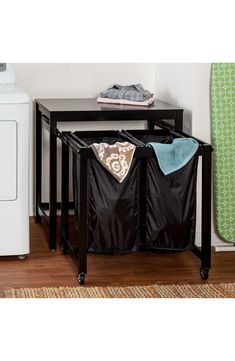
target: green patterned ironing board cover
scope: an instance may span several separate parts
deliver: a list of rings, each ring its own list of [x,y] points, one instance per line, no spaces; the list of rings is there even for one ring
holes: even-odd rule
[[[212,129],[213,161],[214,195],[215,197],[215,215],[217,230],[221,238],[226,241],[235,243],[235,63],[216,63],[212,64],[211,77],[211,109]]]

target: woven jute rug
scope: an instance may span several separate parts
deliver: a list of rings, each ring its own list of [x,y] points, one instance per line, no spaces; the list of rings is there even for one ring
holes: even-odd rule
[[[27,288],[13,289],[13,288],[5,290],[4,293],[6,298],[235,298],[235,283],[222,283],[218,284],[201,284],[191,285],[187,284],[179,285],[163,285],[137,286],[115,287],[89,287],[85,286],[71,287],[57,287]]]

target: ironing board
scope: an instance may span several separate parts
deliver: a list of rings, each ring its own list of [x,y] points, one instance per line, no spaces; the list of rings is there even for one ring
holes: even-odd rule
[[[211,108],[212,130],[212,145],[214,149],[214,184],[215,206],[215,214],[217,230],[221,238],[225,241],[235,243],[235,63],[218,63],[212,64],[211,79]]]

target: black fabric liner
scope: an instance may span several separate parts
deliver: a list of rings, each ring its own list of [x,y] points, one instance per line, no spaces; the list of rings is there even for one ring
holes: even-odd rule
[[[132,164],[128,174],[121,184],[104,168],[96,158],[88,160],[88,233],[88,252],[107,254],[122,254],[139,251],[140,245],[139,219],[140,207],[139,202],[140,184],[139,180],[140,168],[140,160],[133,158]],[[79,215],[82,210],[79,209],[79,197],[78,186],[79,178],[80,158],[79,154],[74,153],[73,160],[74,189],[75,201],[75,213],[77,221],[77,226],[79,226]],[[118,141],[123,142],[123,138],[118,136],[83,138],[79,132],[79,138],[89,145],[95,142],[97,143],[104,142],[109,144],[113,144]]]
[[[156,157],[148,158],[146,164],[146,191],[144,199],[146,200],[145,208],[146,246],[147,250],[167,250],[172,251],[192,249],[195,243],[196,207],[196,186],[197,172],[198,154],[196,153],[188,163],[184,167],[168,175],[164,175],[160,168]],[[153,142],[163,142],[171,143],[172,139],[168,136],[164,140],[153,134],[143,134],[143,131],[127,131],[132,135],[144,143]]]

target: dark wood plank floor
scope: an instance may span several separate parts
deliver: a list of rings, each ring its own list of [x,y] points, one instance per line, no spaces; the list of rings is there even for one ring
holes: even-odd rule
[[[85,286],[129,285],[159,283],[203,283],[199,275],[200,261],[190,252],[180,252],[182,253],[164,254],[142,253],[118,256],[88,255],[88,274],[86,278]],[[3,292],[4,288],[11,288],[52,286],[77,286],[78,284],[76,279],[77,271],[74,261],[68,256],[63,256],[58,248],[55,252],[48,250],[45,229],[40,225],[36,225],[32,217],[30,221],[31,245],[31,251],[25,260],[20,260],[16,257],[0,257],[0,297],[3,297]],[[212,253],[212,268],[208,282],[214,283],[223,282],[235,282],[235,252]]]

